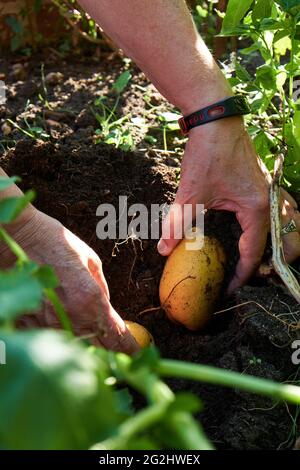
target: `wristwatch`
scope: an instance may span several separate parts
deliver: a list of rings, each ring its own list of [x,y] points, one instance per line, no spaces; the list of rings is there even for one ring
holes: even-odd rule
[[[246,99],[243,95],[238,94],[225,99],[194,112],[190,115],[181,117],[178,121],[181,130],[184,135],[187,135],[190,129],[207,123],[227,117],[238,115],[243,115],[248,114],[252,111]]]

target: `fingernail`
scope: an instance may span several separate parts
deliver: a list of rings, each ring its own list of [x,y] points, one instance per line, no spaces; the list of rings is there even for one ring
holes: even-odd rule
[[[162,255],[166,255],[167,253],[168,248],[167,245],[163,239],[159,239],[161,240],[159,241],[157,246],[158,252]]]

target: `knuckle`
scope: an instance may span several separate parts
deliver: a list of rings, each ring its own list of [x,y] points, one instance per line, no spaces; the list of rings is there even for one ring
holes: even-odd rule
[[[268,212],[269,208],[269,198],[268,193],[263,193],[265,194],[260,194],[256,196],[255,203],[255,209],[261,212]]]

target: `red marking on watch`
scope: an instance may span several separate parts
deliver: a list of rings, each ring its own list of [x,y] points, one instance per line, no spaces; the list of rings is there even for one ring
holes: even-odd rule
[[[208,115],[209,117],[213,117],[220,116],[224,114],[225,110],[224,106],[216,106],[208,110]]]
[[[184,118],[182,116],[178,121],[180,128],[184,135],[185,134],[188,132],[187,125]]]

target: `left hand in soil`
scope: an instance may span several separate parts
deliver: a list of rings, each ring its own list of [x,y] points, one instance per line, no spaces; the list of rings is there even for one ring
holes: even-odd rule
[[[101,261],[93,250],[56,220],[33,208],[28,213],[28,220],[22,220],[13,230],[12,235],[31,259],[41,264],[52,265],[60,281],[60,285],[57,291],[72,322],[74,330],[77,335],[90,337],[93,343],[111,349],[128,353],[132,353],[140,349],[124,322],[114,309],[109,300],[109,293],[107,284],[103,274]],[[18,326],[25,327],[48,327],[59,328],[60,324],[51,304],[46,300],[41,311],[33,315],[26,315],[21,318]],[[1,253],[0,268],[11,266],[15,256],[7,249]]]

